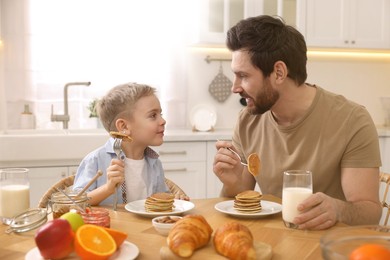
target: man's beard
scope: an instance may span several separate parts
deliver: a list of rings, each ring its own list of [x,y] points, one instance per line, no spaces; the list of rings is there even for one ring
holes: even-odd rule
[[[254,105],[254,107],[250,108],[248,108],[249,112],[250,113],[254,115],[264,114],[265,112],[269,111],[279,98],[279,93],[271,88],[271,87],[265,84],[265,88],[263,92],[258,93],[254,100],[253,99]]]

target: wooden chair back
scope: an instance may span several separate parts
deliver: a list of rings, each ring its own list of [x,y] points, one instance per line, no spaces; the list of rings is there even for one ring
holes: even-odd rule
[[[58,192],[55,188],[63,190],[67,188],[72,186],[74,182],[75,175],[71,175],[62,179],[49,188],[41,198],[38,204],[39,209],[40,208],[46,208],[50,199],[52,194]],[[176,196],[174,197],[178,197],[181,199],[189,199],[189,198],[185,192],[176,184],[172,181],[166,178],[165,177],[165,182],[169,189],[171,193],[172,193]]]
[[[56,189],[64,190],[67,188],[72,186],[74,182],[75,175],[71,175],[62,179],[49,188],[44,194],[41,198],[38,204],[38,207],[41,208],[46,208],[50,199],[52,194],[58,192]]]
[[[385,217],[384,220],[383,225],[387,226],[389,220],[390,212],[390,201],[388,200],[390,181],[390,174],[388,173],[381,172],[380,175],[380,182],[383,186],[384,183],[384,192],[383,196],[381,200],[382,206],[384,210]]]

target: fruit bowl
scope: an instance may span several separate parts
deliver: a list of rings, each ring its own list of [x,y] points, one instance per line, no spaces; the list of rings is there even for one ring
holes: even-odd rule
[[[338,228],[330,230],[321,237],[320,242],[323,257],[325,260],[350,259],[352,254],[364,255],[365,254],[373,255],[378,254],[383,254],[383,252],[379,252],[376,245],[382,248],[387,248],[384,253],[390,255],[390,226],[368,225],[370,226],[358,226]],[[359,258],[351,258],[354,259],[361,259]]]
[[[152,224],[158,233],[164,236],[167,236],[169,232],[175,223],[183,217],[177,216],[160,216],[152,219]]]

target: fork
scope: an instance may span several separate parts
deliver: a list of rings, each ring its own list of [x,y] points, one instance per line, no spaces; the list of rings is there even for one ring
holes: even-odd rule
[[[224,147],[236,155],[239,159],[241,164],[244,166],[248,167],[248,164],[242,162],[242,159],[239,154],[232,149],[228,147]],[[218,138],[217,141],[220,141]]]
[[[113,144],[113,149],[118,159],[122,159],[120,157],[122,149],[121,147],[122,139],[118,138],[115,138],[114,145]],[[114,196],[113,210],[115,211],[117,210],[118,196],[118,189],[119,185],[117,185],[116,188]]]
[[[232,149],[228,147],[225,149],[227,149],[233,153],[240,159],[240,163],[245,166],[248,167],[248,164],[247,164],[243,162],[242,161],[242,160],[239,154]]]

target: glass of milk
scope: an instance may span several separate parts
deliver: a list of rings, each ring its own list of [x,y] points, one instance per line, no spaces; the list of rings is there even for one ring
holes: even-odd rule
[[[312,184],[312,172],[307,170],[289,170],[284,172],[283,179],[282,205],[282,215],[285,226],[291,228],[297,228],[298,226],[293,223],[293,219],[300,213],[297,208],[300,203],[307,198],[313,193]]]
[[[24,168],[7,168],[5,169],[0,169],[0,218],[4,224],[10,224],[14,216],[25,211],[29,209],[30,205],[30,191],[28,175],[29,170]]]

